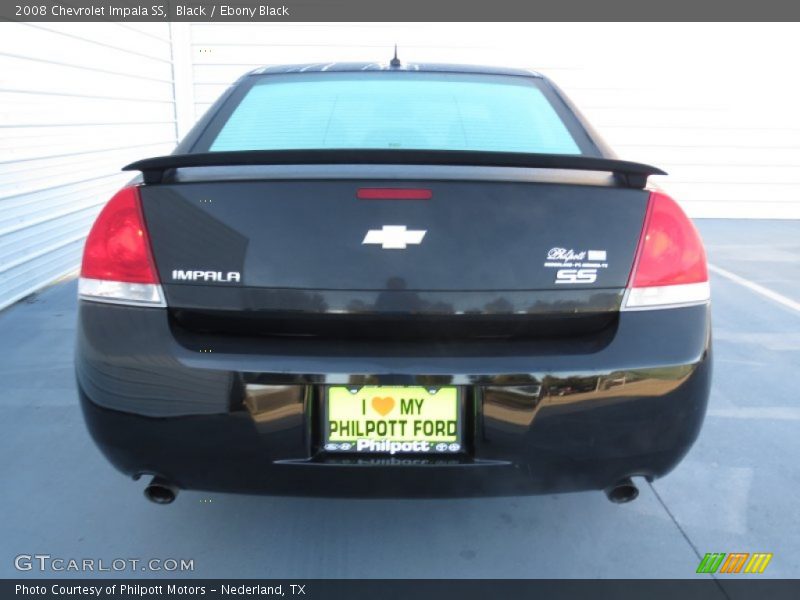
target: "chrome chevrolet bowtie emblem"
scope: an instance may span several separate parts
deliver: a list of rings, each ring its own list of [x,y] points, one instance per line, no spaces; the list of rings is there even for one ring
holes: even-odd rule
[[[410,244],[420,244],[426,234],[426,230],[408,230],[406,226],[388,226],[384,225],[381,229],[369,230],[363,239],[362,244],[377,244],[381,245],[383,249],[404,249]]]

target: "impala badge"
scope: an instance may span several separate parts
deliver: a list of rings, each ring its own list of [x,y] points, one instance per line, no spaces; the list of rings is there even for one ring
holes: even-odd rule
[[[426,230],[408,230],[405,225],[395,226],[384,225],[381,229],[369,230],[363,239],[362,244],[373,244],[380,245],[384,249],[405,249],[410,244],[419,245],[426,234]]]

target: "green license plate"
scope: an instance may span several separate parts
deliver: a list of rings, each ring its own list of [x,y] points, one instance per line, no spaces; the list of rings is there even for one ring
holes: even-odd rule
[[[329,452],[402,454],[407,453],[453,453],[462,451],[461,401],[458,387],[427,388],[420,386],[330,386],[326,391],[323,427],[324,433],[323,448]]]

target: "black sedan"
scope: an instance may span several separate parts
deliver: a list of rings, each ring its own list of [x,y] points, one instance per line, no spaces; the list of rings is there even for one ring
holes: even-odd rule
[[[393,62],[389,64],[332,64],[271,67],[250,72],[229,88],[170,156],[146,159],[125,167],[142,173],[109,200],[87,238],[79,285],[80,313],[76,368],[81,400],[90,433],[109,460],[126,475],[153,477],[145,492],[153,502],[171,502],[180,488],[257,493],[363,496],[444,496],[518,494],[598,489],[619,503],[636,497],[633,475],[653,479],[673,469],[695,441],[704,418],[711,376],[708,274],[703,246],[695,227],[672,198],[646,186],[656,167],[618,160],[559,89],[544,77],[531,71]]]

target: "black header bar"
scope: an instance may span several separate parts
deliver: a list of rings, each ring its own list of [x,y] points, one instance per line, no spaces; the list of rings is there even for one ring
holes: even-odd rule
[[[784,0],[763,0],[747,2],[740,0],[391,0],[233,0],[229,2],[213,0],[0,0],[0,20],[40,22],[96,21],[143,22],[191,21],[198,22],[268,22],[358,21],[480,22],[525,21],[708,21],[783,21],[800,19],[800,3]],[[661,40],[657,43],[681,43],[677,40]]]
[[[714,579],[706,575],[684,580],[454,580],[439,579],[417,580],[390,580],[380,579],[358,580],[242,580],[172,579],[120,580],[100,578],[84,579],[0,580],[0,595],[4,600],[26,598],[64,600],[92,598],[128,600],[167,600],[193,598],[215,600],[227,598],[244,599],[290,598],[294,600],[368,600],[412,598],[416,600],[479,600],[537,598],[552,600],[574,600],[578,599],[649,600],[751,600],[796,600],[800,595],[800,580],[760,580],[756,574],[739,578]]]

